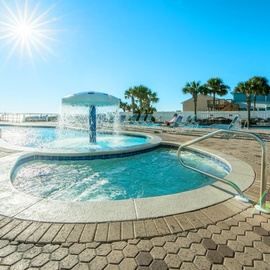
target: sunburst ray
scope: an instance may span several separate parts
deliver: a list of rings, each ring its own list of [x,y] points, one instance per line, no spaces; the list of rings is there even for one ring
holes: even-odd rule
[[[54,42],[60,42],[54,36],[58,30],[53,29],[52,25],[60,19],[53,16],[53,18],[49,18],[50,14],[55,7],[55,3],[40,13],[40,6],[38,2],[31,8],[28,0],[24,0],[24,3],[20,6],[18,1],[14,0],[15,5],[13,7],[4,0],[0,0],[4,8],[0,14],[0,50],[10,45],[10,50],[7,56],[7,61],[14,55],[17,50],[20,54],[20,58],[27,56],[32,62],[36,53],[38,53],[44,60],[44,50],[50,53],[54,53],[50,45]]]

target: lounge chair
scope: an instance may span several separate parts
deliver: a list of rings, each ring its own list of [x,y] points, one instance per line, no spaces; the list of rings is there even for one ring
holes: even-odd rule
[[[163,131],[170,130],[168,129],[174,128],[172,129],[179,127],[180,124],[183,118],[183,116],[179,115],[176,119],[176,121],[172,124],[171,124],[168,126],[163,126]]]
[[[143,124],[145,122],[146,114],[141,114],[141,116],[140,116],[138,121],[135,121],[135,124]]]
[[[233,129],[235,127],[236,123],[239,119],[239,115],[236,115],[230,124],[228,125],[227,129]]]
[[[155,124],[152,122],[152,114],[148,114],[148,115],[145,120],[141,121],[140,120],[138,121],[141,126],[150,126]]]
[[[129,121],[124,121],[123,124],[135,124],[136,120],[137,120],[138,114],[133,114],[130,119]]]
[[[39,121],[44,121],[48,122],[48,115],[41,115],[39,119]]]
[[[152,122],[152,114],[148,114],[148,115],[145,121],[145,124],[151,124]]]
[[[187,126],[190,122],[191,118],[191,114],[190,116],[189,114],[184,122],[179,124],[179,127]]]
[[[199,122],[197,121],[197,117],[195,114],[193,117],[189,122],[189,123],[186,124],[186,127],[195,128],[197,128],[199,126]]]
[[[149,130],[151,130],[155,132],[163,132],[172,131],[176,128],[178,127],[181,122],[183,118],[184,117],[179,115],[178,117],[177,117],[175,122],[169,126],[165,126],[163,123],[162,125],[155,123],[154,123],[149,119],[152,119],[152,115],[148,115],[148,116],[145,122],[148,122],[141,125],[140,126],[140,127],[145,128],[149,128]]]
[[[214,124],[211,126],[212,128],[223,129],[235,129],[235,127],[238,120],[239,123],[239,115],[236,115],[233,119],[230,124]],[[239,127],[240,129],[240,124]]]
[[[126,115],[120,115],[119,118],[119,123],[122,124],[123,124],[126,118]]]

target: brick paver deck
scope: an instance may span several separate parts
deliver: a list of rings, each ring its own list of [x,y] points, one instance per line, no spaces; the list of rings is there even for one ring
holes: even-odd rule
[[[187,213],[153,219],[119,222],[79,224],[70,224],[46,223],[14,219],[9,217],[0,216],[0,269],[107,269],[122,269],[126,270],[139,269],[233,269],[270,269],[270,215],[264,214],[254,210],[254,206],[231,199],[222,203],[203,209]],[[251,140],[235,139],[225,140],[213,138],[199,144],[203,146],[234,156],[250,164],[256,172],[256,179],[254,183],[245,193],[254,205],[259,198],[260,161],[261,151],[257,142]],[[178,141],[183,142],[191,140],[193,134],[188,135],[175,135],[164,133],[160,134],[164,140]],[[9,155],[13,151],[2,149],[1,156]],[[267,174],[270,175],[269,154],[268,161]],[[267,198],[269,202],[269,193]]]

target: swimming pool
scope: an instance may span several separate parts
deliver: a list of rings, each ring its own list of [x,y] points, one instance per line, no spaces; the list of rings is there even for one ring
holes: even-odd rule
[[[13,177],[13,186],[20,191],[38,197],[66,201],[76,201],[80,202],[89,201],[119,200],[128,199],[143,198],[173,194],[196,189],[214,183],[214,180],[207,178],[202,175],[187,169],[180,165],[177,156],[177,151],[174,149],[161,148],[150,152],[122,158],[114,158],[107,160],[99,159],[95,160],[67,161],[40,161],[24,165]],[[229,168],[206,157],[193,153],[186,152],[184,155],[185,162],[207,172],[224,178],[229,172]]]
[[[129,199],[76,201],[55,199],[49,199],[40,195],[32,195],[27,192],[20,191],[12,185],[12,181],[15,175],[26,165],[38,164],[41,161],[41,166],[54,163],[53,166],[60,164],[69,166],[73,163],[79,163],[83,161],[96,161],[99,159],[109,166],[111,161],[115,159],[119,160],[126,157],[130,160],[131,156],[143,157],[143,154],[150,152],[161,147],[178,148],[181,144],[178,142],[162,141],[160,137],[150,134],[139,133],[139,136],[150,138],[150,142],[133,147],[128,147],[121,149],[117,149],[113,148],[102,151],[93,150],[80,152],[66,152],[47,149],[30,148],[15,146],[0,139],[0,147],[21,151],[1,159],[0,174],[1,187],[0,194],[2,201],[0,205],[0,214],[21,219],[51,222],[60,222],[69,223],[117,221],[134,220],[164,216],[191,211],[209,206],[230,198],[235,195],[235,190],[226,186],[220,182],[216,182],[193,189],[166,195],[148,197],[138,197]],[[254,172],[251,167],[243,164],[233,157],[224,155],[220,156],[219,152],[200,149],[200,147],[195,148],[196,155],[207,158],[207,162],[212,159],[215,163],[220,164],[227,170],[227,174],[224,178],[234,182],[241,190],[245,190],[254,180]],[[131,136],[136,136],[136,133],[129,132]],[[239,163],[243,168],[239,171]],[[161,166],[162,162],[159,162],[157,166]],[[140,165],[136,167],[145,168]],[[28,179],[33,177],[27,175]],[[129,175],[126,176],[128,182]],[[150,179],[153,175],[154,174],[150,174]],[[144,176],[144,170],[141,174]]]
[[[1,199],[0,210],[0,214],[9,217],[21,219],[49,222],[57,222],[70,223],[118,221],[133,220],[158,217],[170,215],[192,211],[206,207],[228,199],[235,195],[235,190],[219,182],[192,190],[169,195],[141,198],[117,200],[89,201],[80,202],[55,200],[33,196],[27,193],[18,191],[12,184],[11,180],[14,173],[30,161],[39,162],[42,158],[56,161],[59,160],[70,161],[78,158],[81,160],[95,158],[95,154],[71,154],[63,156],[58,156],[54,153],[39,153],[35,152],[31,153],[26,152],[24,153],[19,152],[8,156],[0,158],[0,178],[1,184],[0,195]],[[223,164],[227,164],[231,171],[225,178],[232,181],[239,186],[241,190],[245,190],[253,183],[255,176],[253,168],[232,156],[225,155],[215,151],[207,149],[209,157],[214,157],[217,164],[220,160]],[[176,142],[162,142],[161,146],[169,146],[178,147],[181,145]],[[203,148],[195,148],[202,152]],[[105,161],[110,162],[107,156]]]
[[[71,129],[61,130],[63,129],[44,127],[27,127],[5,126],[0,126],[2,133],[2,139],[10,144],[18,146],[36,148],[41,150],[48,149],[55,151],[73,151],[82,152],[86,151],[123,148],[130,147],[136,145],[142,145],[147,143],[151,140],[149,137],[140,135],[134,135],[109,132],[99,132],[97,138],[97,143],[89,143],[89,134],[87,131]]]

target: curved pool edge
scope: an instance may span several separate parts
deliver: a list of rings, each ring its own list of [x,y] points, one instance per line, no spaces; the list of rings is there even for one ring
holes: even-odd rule
[[[133,136],[147,137],[151,140],[147,143],[126,147],[120,148],[114,148],[106,149],[102,151],[98,150],[78,152],[62,152],[47,150],[43,150],[32,148],[34,150],[29,152],[29,148],[26,148],[28,151],[20,155],[16,160],[10,171],[11,179],[13,179],[16,174],[17,170],[25,163],[37,161],[45,161],[43,160],[52,161],[74,161],[85,160],[106,159],[123,157],[127,157],[151,151],[157,148],[160,144],[162,140],[159,136],[145,134],[145,135],[133,132],[124,132],[121,134],[125,134]]]
[[[141,219],[154,218],[187,212],[197,210],[227,200],[235,195],[235,190],[222,183],[217,183],[194,190],[171,195],[155,197],[115,201],[83,202],[70,202],[54,201],[46,199],[38,198],[20,192],[15,189],[11,183],[9,173],[14,163],[21,155],[20,153],[1,158],[0,170],[2,173],[0,179],[2,189],[0,192],[0,198],[3,202],[0,206],[0,214],[11,217],[27,220],[46,222],[79,223],[84,223],[118,221],[136,220]],[[224,161],[230,165],[232,171],[226,178],[233,181],[239,186],[242,191],[246,190],[253,182],[255,178],[255,174],[251,166],[244,162],[231,156],[226,155],[215,151],[210,151],[200,147],[195,147],[196,151],[200,151],[209,153],[214,157]],[[161,142],[161,146],[170,144],[176,146],[181,144],[175,142]]]
[[[150,140],[149,142],[145,143],[139,144],[132,146],[121,147],[109,148],[103,150],[97,149],[81,151],[74,151],[66,150],[60,151],[56,149],[46,149],[30,147],[26,147],[22,146],[14,145],[5,141],[1,138],[0,139],[0,147],[13,150],[26,152],[30,152],[45,153],[43,154],[50,153],[56,155],[62,155],[71,154],[76,155],[80,154],[84,155],[86,153],[90,153],[92,154],[97,153],[98,155],[104,153],[104,154],[114,152],[116,153],[122,151],[123,152],[131,151],[134,149],[135,151],[139,150],[143,148],[148,148],[153,147],[154,144],[159,144],[162,140],[159,136],[150,134],[146,134],[137,132],[114,131],[104,130],[100,132],[103,133],[113,133],[130,136],[135,136],[149,138]]]

